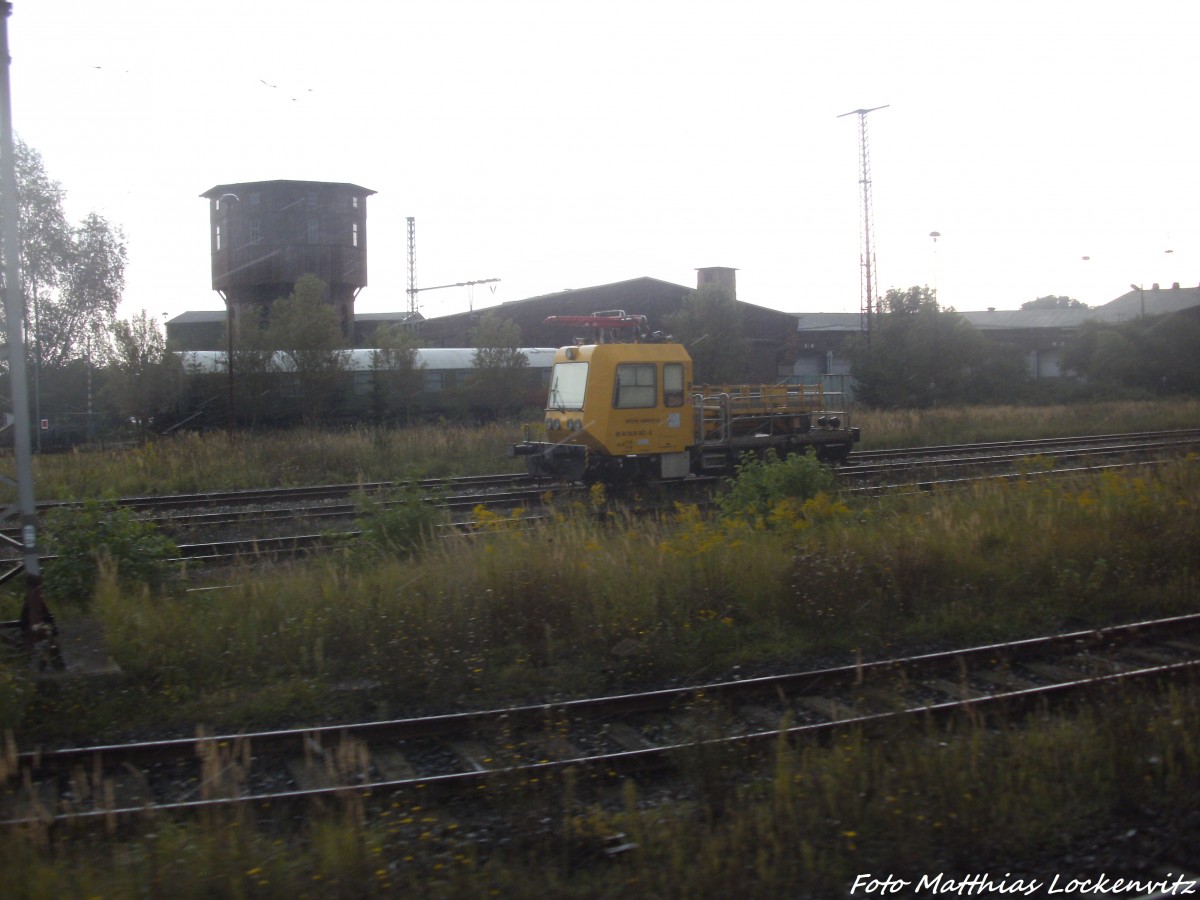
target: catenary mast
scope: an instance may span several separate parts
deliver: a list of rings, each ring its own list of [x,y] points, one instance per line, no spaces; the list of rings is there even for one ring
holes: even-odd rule
[[[866,114],[889,106],[885,105],[879,107],[858,109],[838,116],[858,115],[860,131],[860,145],[859,149],[861,198],[863,217],[860,257],[860,327],[869,344],[873,327],[872,319],[875,308],[875,294],[877,287],[873,239],[870,162],[866,120]]]

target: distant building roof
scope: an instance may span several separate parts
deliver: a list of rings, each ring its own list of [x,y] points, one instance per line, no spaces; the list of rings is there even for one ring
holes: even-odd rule
[[[199,311],[186,311],[165,321],[170,324],[225,323],[228,313],[224,310],[201,310]]]
[[[797,331],[808,332],[815,332],[819,331],[834,332],[860,331],[862,323],[860,313],[800,313],[794,314],[797,322]]]
[[[428,343],[454,347],[469,343],[470,332],[482,318],[492,314],[512,322],[520,328],[522,342],[542,346],[556,346],[571,342],[572,332],[560,326],[543,324],[546,317],[554,315],[586,315],[593,312],[622,309],[631,314],[647,315],[652,328],[661,328],[666,316],[677,311],[684,297],[694,293],[695,289],[648,277],[640,277],[610,284],[568,290],[504,303],[499,305],[427,319],[420,326],[420,338]]]
[[[502,309],[520,304],[536,305],[549,300],[557,302],[578,294],[585,294],[590,298],[601,299],[608,295],[617,300],[627,299],[630,289],[656,287],[676,291],[691,291],[691,288],[647,276],[642,276],[608,284],[573,288],[566,288],[560,291],[512,301],[507,301],[492,309]],[[480,310],[485,313],[490,310]]]
[[[354,318],[356,322],[398,322],[421,321],[425,318],[419,312],[403,311],[397,312],[387,312],[365,313],[356,312]]]
[[[1004,329],[1009,330],[1055,328],[1078,328],[1086,319],[1095,317],[1093,310],[1085,308],[1063,309],[993,310],[958,312],[966,321],[979,330],[989,330]]]
[[[375,195],[375,191],[355,184],[340,182],[330,182],[289,179],[267,179],[269,180],[219,184],[199,196],[210,199],[219,199],[224,193],[233,192],[231,189],[264,185],[280,185],[284,184],[305,185],[316,185],[346,188],[361,192],[368,196]]]
[[[1133,290],[1107,303],[1092,310],[1094,318],[1111,323],[1137,318],[1143,315],[1149,316],[1175,313],[1200,306],[1200,287],[1180,287],[1177,283],[1168,288],[1162,288],[1156,285],[1142,290]]]
[[[1200,287],[1185,288],[1174,286],[1170,288],[1148,288],[1143,291],[1133,290],[1106,304],[1089,308],[1026,309],[954,311],[978,330],[999,330],[1076,329],[1088,320],[1112,323],[1148,316],[1172,314],[1200,306]],[[862,322],[860,313],[794,313],[797,331],[809,333],[820,332],[855,332],[860,330]]]
[[[415,350],[415,363],[418,368],[435,371],[440,370],[469,370],[475,367],[476,348],[423,348]],[[226,371],[225,363],[226,353],[214,349],[175,352],[187,371],[197,373],[210,373]],[[526,357],[529,368],[540,369],[550,368],[553,364],[556,348],[519,348]],[[372,350],[356,349],[345,351],[348,368],[352,370],[371,370],[376,368],[377,359]],[[283,354],[276,354],[276,362],[283,371],[291,370],[291,365]]]
[[[186,311],[166,321],[172,325],[183,324],[225,323],[227,315],[226,310],[203,310],[199,311]],[[423,318],[420,314],[407,311],[398,312],[366,313],[355,313],[354,318],[355,322],[397,322],[418,321]]]

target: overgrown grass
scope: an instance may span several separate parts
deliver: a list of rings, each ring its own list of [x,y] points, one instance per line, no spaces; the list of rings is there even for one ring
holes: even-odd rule
[[[516,426],[501,424],[470,426],[448,424],[396,429],[364,427],[340,431],[297,429],[261,434],[238,432],[231,437],[225,433],[185,434],[153,440],[137,448],[96,451],[82,449],[66,453],[35,456],[35,478],[39,498],[68,500],[86,497],[117,497],[223,489],[398,480],[410,477],[434,477],[520,470],[521,462],[507,457],[507,447],[520,437]]]
[[[325,712],[333,684],[370,681],[370,701],[381,713],[626,689],[668,678],[724,677],[735,669],[890,655],[904,648],[1008,640],[1059,628],[1080,628],[1196,609],[1196,549],[1200,544],[1200,469],[1182,461],[1142,474],[1107,474],[1067,483],[1046,481],[992,482],[955,494],[890,498],[855,510],[824,494],[799,504],[783,497],[760,515],[707,518],[686,505],[664,520],[597,518],[594,495],[535,529],[515,529],[500,519],[486,520],[474,536],[437,539],[365,560],[359,552],[268,572],[227,576],[231,586],[197,596],[130,592],[111,577],[100,587],[94,607],[115,658],[140,696],[139,709],[159,723],[204,721],[215,727],[237,728],[269,709],[301,719]],[[91,717],[49,715],[91,729]]]
[[[39,498],[64,500],[301,484],[366,482],[521,470],[521,460],[507,457],[507,446],[520,439],[522,427],[511,422],[474,427],[445,424],[386,430],[369,426],[335,432],[301,429],[260,434],[211,432],[159,438],[132,450],[79,451],[35,456],[35,481]],[[1192,427],[1200,420],[1200,401],[1175,399],[1169,402],[1124,402],[1022,407],[967,407],[895,412],[856,411],[854,423],[862,428],[863,448],[906,446]],[[7,499],[12,490],[0,486],[0,499]]]

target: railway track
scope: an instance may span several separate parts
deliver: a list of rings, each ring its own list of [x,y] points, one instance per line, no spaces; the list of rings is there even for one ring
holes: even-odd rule
[[[570,768],[579,776],[605,781],[672,767],[700,752],[755,752],[782,740],[815,740],[847,727],[889,735],[941,717],[1018,716],[1027,710],[1079,699],[1085,693],[1144,682],[1179,681],[1200,672],[1200,618],[1199,614],[855,665],[641,693],[427,717],[138,743],[20,752],[10,745],[4,754],[0,825],[7,828],[104,822],[108,827],[154,815],[179,815],[249,806],[270,819],[302,817],[311,802],[340,797],[388,799],[404,792],[447,798],[478,796],[492,786],[547,784]]]
[[[1025,462],[1052,463],[1056,465],[1072,462],[1131,457],[1144,458],[1149,454],[1185,453],[1200,448],[1200,429],[1181,430],[970,444],[854,452],[851,465],[838,470],[841,476],[856,480],[885,476],[892,477],[906,473],[928,473],[1011,469]]]
[[[545,495],[583,490],[578,487],[536,481],[523,474],[498,474],[447,479],[324,485],[125,498],[118,505],[147,513],[146,517],[179,542],[181,559],[212,565],[238,559],[279,558],[313,553],[360,536],[352,527],[359,508],[351,499],[356,494],[383,496],[400,490],[415,494],[455,515],[482,506],[492,510],[510,510],[541,506]],[[1057,465],[1190,452],[1200,445],[1200,429],[1181,430],[856,452],[853,464],[837,470],[841,481],[879,484],[897,478],[909,479],[904,484],[888,483],[888,489],[928,489],[938,483],[953,483],[955,474],[1010,471],[1035,458],[1041,466],[1048,460]],[[0,557],[8,553],[11,568],[0,577],[2,582],[22,570],[15,559],[21,543],[16,530],[0,532]],[[677,488],[718,481],[712,478],[663,483]],[[40,504],[43,512],[68,504]]]

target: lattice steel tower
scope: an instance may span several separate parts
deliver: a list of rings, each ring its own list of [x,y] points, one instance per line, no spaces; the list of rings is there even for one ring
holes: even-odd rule
[[[407,217],[408,265],[408,312],[414,315],[417,311],[417,292],[415,245],[415,217]]]
[[[859,154],[861,175],[860,180],[863,216],[860,240],[860,326],[869,343],[873,327],[872,318],[875,307],[875,294],[877,283],[873,246],[874,238],[872,220],[872,210],[870,164],[866,119],[868,113],[888,107],[884,105],[879,107],[860,109],[839,116],[858,115],[860,122],[860,145]]]

